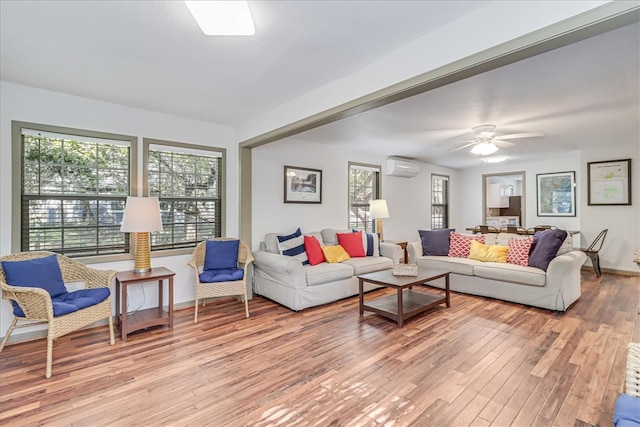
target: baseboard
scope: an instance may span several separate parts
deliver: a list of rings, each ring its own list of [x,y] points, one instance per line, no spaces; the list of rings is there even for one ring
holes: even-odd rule
[[[618,275],[631,276],[640,277],[640,271],[635,271],[621,270],[606,268],[601,268],[601,272],[605,273],[618,274]],[[581,270],[589,271],[593,271],[593,268],[590,266],[583,266],[582,265]]]
[[[38,339],[42,339],[47,337],[47,327],[41,327],[41,329],[26,332],[18,333],[19,330],[14,330],[13,334],[9,338],[6,345],[21,343],[31,341]],[[189,301],[176,304],[174,304],[174,311],[187,308],[194,307],[194,301]],[[103,319],[81,329],[88,329],[109,324],[107,319]]]

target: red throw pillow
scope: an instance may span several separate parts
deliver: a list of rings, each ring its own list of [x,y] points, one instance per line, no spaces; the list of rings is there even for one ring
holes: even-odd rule
[[[485,243],[485,236],[479,235],[466,235],[457,233],[452,231],[450,234],[450,246],[448,256],[451,257],[456,257],[467,258],[469,257],[471,241],[475,240],[483,244]]]
[[[363,244],[362,232],[355,232],[353,233],[337,233],[337,237],[339,245],[342,246],[351,258],[358,257],[364,257],[366,256]]]
[[[523,266],[528,266],[529,254],[534,240],[531,236],[531,238],[509,238],[508,242],[507,263],[510,263]]]
[[[316,265],[325,262],[325,258],[319,242],[316,237],[312,236],[304,236],[304,244],[308,259],[310,265]]]

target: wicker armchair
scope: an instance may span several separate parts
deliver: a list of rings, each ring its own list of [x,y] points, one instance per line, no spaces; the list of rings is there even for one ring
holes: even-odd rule
[[[1,353],[9,337],[15,328],[28,327],[35,325],[48,324],[46,369],[45,378],[51,378],[52,354],[52,345],[54,339],[106,318],[109,324],[110,346],[115,344],[110,296],[105,300],[97,304],[65,315],[55,316],[51,297],[46,290],[38,288],[12,286],[6,283],[5,273],[0,263],[0,285],[3,299],[15,301],[23,311],[24,317],[15,316],[0,345]],[[64,283],[84,282],[87,288],[109,288],[112,280],[117,275],[115,271],[92,269],[77,261],[62,255],[57,254],[57,259]],[[0,257],[0,261],[20,261],[38,258],[52,255],[52,252],[23,252]],[[20,320],[27,323],[17,324]]]
[[[192,257],[188,264],[195,269],[196,291],[195,304],[194,323],[197,323],[199,299],[202,299],[202,305],[205,306],[206,298],[214,298],[230,296],[239,296],[240,300],[244,302],[246,318],[249,318],[249,313],[247,297],[247,286],[248,266],[254,259],[247,244],[241,241],[239,242],[238,257],[238,262],[239,268],[244,268],[244,274],[243,279],[234,281],[223,282],[205,283],[200,282],[199,276],[204,265],[206,250],[206,240],[197,245],[193,252]],[[238,240],[230,238],[217,238],[212,240]]]

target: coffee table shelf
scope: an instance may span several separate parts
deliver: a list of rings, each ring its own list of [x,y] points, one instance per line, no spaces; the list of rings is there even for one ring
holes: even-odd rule
[[[358,276],[359,282],[359,304],[360,316],[364,315],[364,311],[370,311],[396,321],[399,327],[403,327],[404,321],[441,304],[450,307],[449,271],[418,268],[418,276],[392,276],[392,269]],[[364,302],[364,282],[372,283],[398,290],[396,294]],[[439,278],[445,278],[445,288],[443,296],[428,292],[420,292],[411,288]]]

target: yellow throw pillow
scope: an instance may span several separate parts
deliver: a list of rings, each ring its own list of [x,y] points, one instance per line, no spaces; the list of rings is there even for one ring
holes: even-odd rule
[[[469,259],[473,259],[481,261],[485,261],[499,262],[506,263],[507,258],[508,246],[494,245],[486,245],[472,239],[470,249]]]
[[[324,254],[325,258],[328,263],[338,263],[350,259],[349,255],[342,246],[338,245],[332,246],[322,246],[321,248]]]

